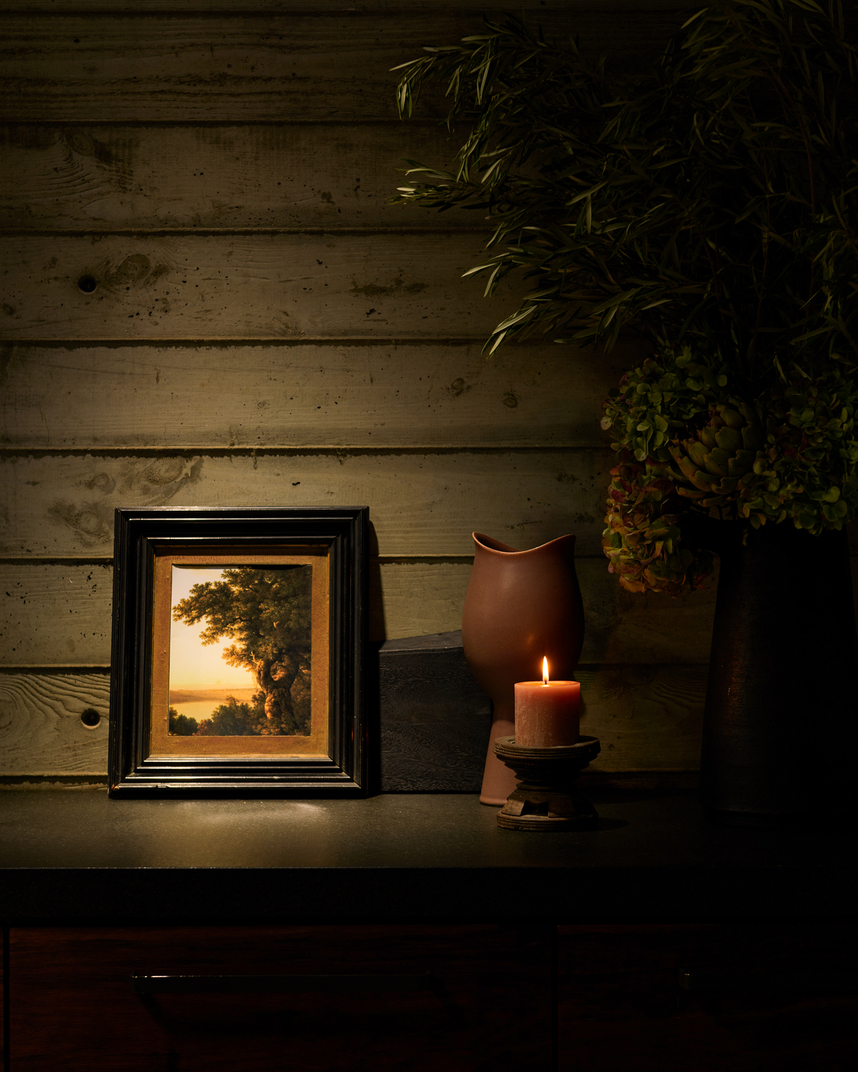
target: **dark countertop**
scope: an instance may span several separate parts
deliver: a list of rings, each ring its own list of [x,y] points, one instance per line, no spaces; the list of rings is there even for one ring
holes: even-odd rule
[[[597,831],[534,833],[501,829],[496,822],[497,808],[484,806],[471,794],[385,794],[362,800],[108,800],[106,791],[88,790],[12,790],[0,796],[0,923],[241,923],[524,919],[557,922],[679,921],[829,917],[854,913],[855,891],[854,834],[824,826],[759,829],[719,826],[702,815],[694,793],[591,793],[601,818]]]

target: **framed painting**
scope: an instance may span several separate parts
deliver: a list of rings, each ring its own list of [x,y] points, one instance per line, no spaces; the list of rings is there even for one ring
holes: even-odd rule
[[[114,584],[108,794],[113,797],[361,796],[366,792],[364,677],[368,511],[367,507],[297,509],[117,509],[115,521]]]

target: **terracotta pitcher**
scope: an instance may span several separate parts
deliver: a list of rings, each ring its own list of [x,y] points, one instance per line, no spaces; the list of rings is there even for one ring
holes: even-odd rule
[[[583,604],[574,564],[575,535],[565,535],[537,547],[521,551],[480,533],[473,533],[475,558],[463,609],[462,634],[464,654],[474,677],[493,702],[493,717],[480,800],[487,804],[504,804],[516,785],[514,774],[494,754],[492,743],[497,736],[514,736],[514,683],[541,679],[543,656],[548,658],[551,678],[572,680],[580,656],[584,632]]]

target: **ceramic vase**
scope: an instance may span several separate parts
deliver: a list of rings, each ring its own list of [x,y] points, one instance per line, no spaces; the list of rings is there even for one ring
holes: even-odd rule
[[[786,523],[744,531],[736,527],[722,547],[702,738],[700,784],[702,805],[719,820],[735,824],[769,824],[833,816],[843,799],[850,815],[855,803],[853,754],[856,741],[858,653],[848,547],[845,531],[812,536]]]
[[[516,785],[515,775],[494,753],[493,742],[496,737],[514,736],[514,683],[541,679],[543,656],[548,658],[551,678],[573,680],[583,642],[584,630],[583,604],[574,564],[575,535],[565,535],[532,549],[518,550],[481,533],[474,533],[475,555],[463,610],[462,639],[465,658],[475,679],[492,700],[493,714],[480,800],[486,804],[504,804]]]

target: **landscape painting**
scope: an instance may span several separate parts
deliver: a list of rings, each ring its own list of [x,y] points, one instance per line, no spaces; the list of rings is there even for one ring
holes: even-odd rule
[[[325,550],[301,546],[285,554],[249,548],[245,554],[169,553],[155,555],[152,630],[151,713],[149,721],[150,750],[156,755],[288,756],[324,754],[328,746],[330,683],[330,626],[329,563]]]
[[[112,797],[208,797],[364,795],[367,760],[364,720],[368,507],[252,508],[228,507],[128,509],[116,509],[108,794]]]
[[[310,734],[311,704],[312,567],[304,564],[267,567],[243,566],[228,568],[172,565],[172,615],[169,688],[168,734],[183,736],[305,736]]]

